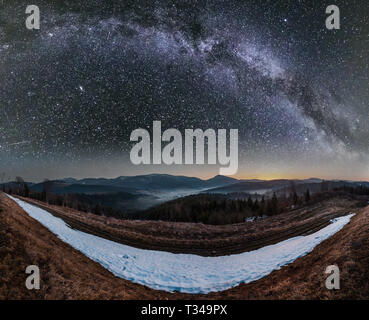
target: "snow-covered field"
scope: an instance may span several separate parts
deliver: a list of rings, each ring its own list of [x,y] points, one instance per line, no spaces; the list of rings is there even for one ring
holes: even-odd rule
[[[119,277],[157,289],[169,291],[176,291],[191,293],[205,293],[224,290],[235,286],[243,282],[247,283],[261,278],[304,255],[312,251],[317,245],[343,228],[354,214],[347,215],[333,220],[331,224],[315,233],[307,236],[294,237],[288,240],[253,251],[244,253],[218,257],[206,257],[190,254],[173,254],[168,252],[139,249],[107,240],[99,237],[72,229],[62,220],[53,216],[44,210],[13,197],[9,196],[21,206],[30,216],[38,221],[59,237],[63,241],[69,244]]]

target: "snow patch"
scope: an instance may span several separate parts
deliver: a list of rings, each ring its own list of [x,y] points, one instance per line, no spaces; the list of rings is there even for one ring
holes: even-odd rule
[[[245,218],[245,222],[255,222],[255,221],[264,219],[268,217],[267,215],[263,215],[261,216],[253,216]]]
[[[48,212],[44,210],[13,197],[9,196],[33,218],[42,224],[62,240],[81,252],[91,259],[97,262],[117,276],[156,289],[171,291],[177,291],[189,293],[205,293],[224,290],[236,286],[241,283],[247,283],[257,280],[307,254],[312,251],[314,247],[340,230],[348,223],[354,214],[351,214],[334,219],[330,225],[310,235],[295,237],[276,244],[264,247],[257,250],[243,253],[217,257],[204,257],[192,254],[175,254],[167,252],[139,249],[108,240],[70,228],[62,219],[55,217]]]

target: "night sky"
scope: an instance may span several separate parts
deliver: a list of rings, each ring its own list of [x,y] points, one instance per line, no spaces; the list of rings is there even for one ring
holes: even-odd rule
[[[0,172],[13,179],[17,175],[29,180],[41,180],[45,178],[115,176],[160,172],[206,177],[217,174],[219,166],[134,166],[129,162],[130,132],[137,128],[151,129],[153,120],[161,120],[163,128],[239,129],[240,166],[237,178],[299,178],[312,177],[369,180],[369,1],[274,1],[130,1],[106,0],[32,1],[0,0]],[[36,32],[25,28],[25,7],[30,4],[39,5],[41,12],[41,28]],[[326,6],[336,4],[341,10],[341,30],[326,30]]]

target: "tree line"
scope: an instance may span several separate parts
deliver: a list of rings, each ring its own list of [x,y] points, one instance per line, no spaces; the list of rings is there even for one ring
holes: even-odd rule
[[[183,222],[195,222],[218,225],[244,222],[247,217],[257,217],[272,216],[301,207],[309,203],[319,201],[338,192],[355,195],[369,195],[369,188],[365,186],[343,186],[330,191],[321,191],[312,195],[308,188],[303,194],[297,193],[292,182],[289,195],[277,195],[276,193],[266,196],[241,194],[234,198],[230,195],[204,194],[193,195],[173,200],[145,210],[130,211],[114,209],[110,206],[106,205],[108,197],[112,197],[111,193],[107,195],[89,196],[82,194],[55,194],[51,192],[53,183],[52,181],[45,180],[41,192],[30,190],[29,186],[18,176],[15,183],[10,186],[2,185],[2,191],[37,200],[54,205],[72,208],[79,211],[125,219],[157,220]],[[116,194],[113,199],[127,196]],[[323,181],[321,189],[326,189],[326,185]]]

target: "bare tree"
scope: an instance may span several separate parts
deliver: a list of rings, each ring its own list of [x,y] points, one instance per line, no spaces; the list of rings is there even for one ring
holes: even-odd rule
[[[2,172],[0,176],[1,182],[2,182],[1,184],[1,188],[4,193],[5,191],[5,181],[6,173],[4,172]]]
[[[22,177],[18,176],[16,178],[16,182],[19,184],[24,184],[24,179]]]
[[[296,193],[296,185],[294,180],[291,180],[290,183],[289,190],[291,195],[294,195],[292,194]]]
[[[43,201],[48,202],[49,200],[49,195],[51,191],[53,184],[53,182],[47,179],[44,179],[43,185],[42,198]]]
[[[22,190],[24,189],[24,185],[25,183],[23,178],[19,176],[17,176],[15,180],[16,180],[17,189],[17,193],[20,194],[21,194]]]

